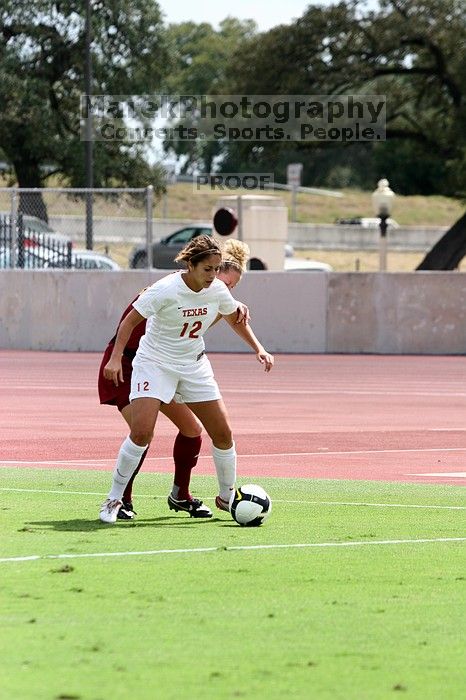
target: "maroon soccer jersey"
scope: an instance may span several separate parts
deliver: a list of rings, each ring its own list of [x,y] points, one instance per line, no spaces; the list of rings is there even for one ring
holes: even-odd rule
[[[102,404],[116,405],[120,411],[130,403],[129,398],[131,385],[132,363],[138,347],[140,339],[144,335],[146,326],[146,320],[144,319],[134,328],[123,353],[122,360],[122,366],[124,382],[120,382],[118,387],[115,386],[112,380],[105,379],[103,372],[105,366],[109,360],[114,346],[115,338],[122,321],[134,307],[132,306],[134,299],[128,306],[123,313],[120,319],[115,335],[110,341],[105,351],[100,365],[98,377],[98,390],[100,402]]]

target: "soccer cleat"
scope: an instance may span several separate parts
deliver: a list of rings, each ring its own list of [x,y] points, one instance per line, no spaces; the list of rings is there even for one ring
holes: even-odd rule
[[[167,499],[170,510],[189,512],[190,517],[197,518],[211,518],[213,514],[211,510],[198,499],[177,500],[170,494]]]
[[[122,501],[117,499],[106,499],[100,508],[99,517],[102,522],[109,523],[115,523],[117,519],[118,513],[122,505]]]
[[[122,520],[132,520],[136,514],[133,508],[133,504],[131,502],[127,502],[123,501],[122,505],[118,511],[117,515],[117,519]]]
[[[219,496],[216,496],[215,500],[215,504],[218,509],[224,511],[229,512],[229,503],[223,499]]]

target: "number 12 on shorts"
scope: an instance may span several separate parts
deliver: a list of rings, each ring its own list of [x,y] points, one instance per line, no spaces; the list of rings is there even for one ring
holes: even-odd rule
[[[140,392],[145,391],[149,391],[149,381],[145,381],[141,382],[138,382],[137,385],[137,391]]]

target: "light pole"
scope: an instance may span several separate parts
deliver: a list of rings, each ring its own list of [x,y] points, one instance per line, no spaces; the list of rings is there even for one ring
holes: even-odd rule
[[[390,189],[388,179],[382,179],[378,181],[377,189],[372,193],[372,199],[373,211],[379,218],[380,235],[379,248],[379,271],[386,271],[387,241],[387,230],[388,226],[387,221],[390,216],[393,206],[395,196],[394,192]]]
[[[92,39],[91,18],[91,0],[86,0],[85,9],[85,44],[84,67],[84,78],[85,100],[89,106],[87,114],[85,141],[84,145],[85,149],[85,165],[86,209],[86,249],[93,250],[93,200],[92,189],[94,185],[93,158],[93,126],[91,96],[92,94],[92,66],[91,43]]]

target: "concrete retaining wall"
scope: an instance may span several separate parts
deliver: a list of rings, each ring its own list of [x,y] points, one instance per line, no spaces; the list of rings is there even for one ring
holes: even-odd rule
[[[311,224],[302,224],[288,223],[288,242],[292,244],[296,250],[311,248],[322,250],[377,250],[380,243],[380,233],[378,227],[368,228],[357,225]],[[446,233],[447,227],[406,227],[394,229],[389,227],[387,235],[387,244],[389,249],[398,250],[427,251]]]
[[[249,272],[235,291],[235,296],[250,306],[253,330],[271,352],[322,353],[463,354],[466,350],[466,275],[457,272],[379,273]],[[60,351],[101,351],[114,333],[116,323],[127,304],[142,288],[165,274],[140,270],[116,272],[2,270],[0,274],[0,348]],[[205,336],[207,350],[227,352],[247,351],[246,347],[222,321]]]
[[[464,354],[466,350],[466,275],[456,272],[418,272],[414,273],[359,273],[330,274],[328,287],[327,352],[406,354]]]

